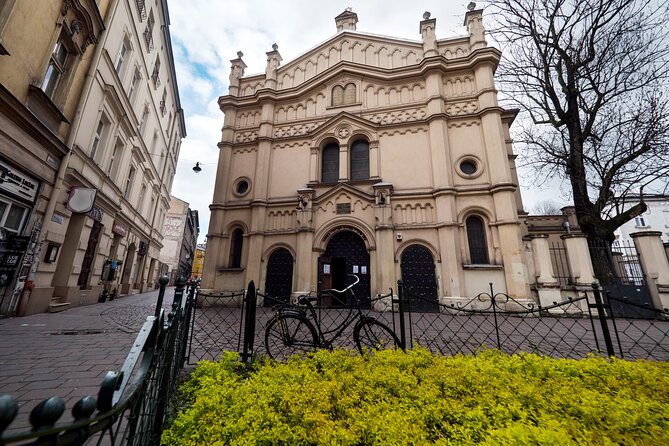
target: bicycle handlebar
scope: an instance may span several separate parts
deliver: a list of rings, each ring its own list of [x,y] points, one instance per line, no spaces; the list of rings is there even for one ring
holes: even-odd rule
[[[358,283],[359,283],[360,280],[358,276],[354,274],[346,274],[355,278],[355,282],[354,282],[342,290],[338,290],[333,288],[324,290],[321,291],[324,292],[333,291],[339,293],[344,293],[349,290]]]

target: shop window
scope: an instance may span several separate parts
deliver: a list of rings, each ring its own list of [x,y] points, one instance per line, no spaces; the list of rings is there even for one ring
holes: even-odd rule
[[[4,231],[16,234],[21,232],[24,223],[28,214],[28,208],[9,201],[0,201],[0,226]]]

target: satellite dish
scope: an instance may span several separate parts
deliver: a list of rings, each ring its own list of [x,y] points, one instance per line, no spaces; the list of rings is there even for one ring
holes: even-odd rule
[[[423,14],[423,18],[424,20],[428,20],[431,16],[431,13],[429,11],[425,11]]]
[[[467,8],[469,11],[473,11],[476,7],[476,3],[474,2],[470,2],[467,7]]]

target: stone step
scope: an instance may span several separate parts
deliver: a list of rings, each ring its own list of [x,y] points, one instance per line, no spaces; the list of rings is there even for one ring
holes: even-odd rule
[[[62,298],[52,298],[48,310],[49,313],[55,313],[63,311],[69,308],[70,307],[70,303],[65,302],[61,302]]]

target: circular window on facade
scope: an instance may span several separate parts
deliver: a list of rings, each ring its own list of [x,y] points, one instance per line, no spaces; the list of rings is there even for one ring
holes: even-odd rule
[[[241,196],[245,195],[250,189],[250,180],[246,178],[240,178],[235,182],[234,187],[234,191],[236,195]]]
[[[460,176],[467,178],[474,178],[481,174],[482,172],[479,161],[475,158],[468,156],[469,157],[464,157],[458,161],[457,166],[457,171]]]

